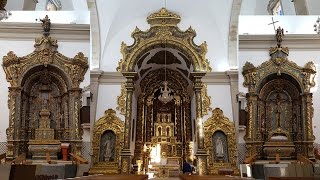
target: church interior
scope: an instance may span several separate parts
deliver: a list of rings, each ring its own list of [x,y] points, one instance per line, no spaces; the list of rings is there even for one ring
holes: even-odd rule
[[[320,179],[320,123],[317,119],[320,115],[320,99],[318,67],[320,60],[320,2],[315,0],[205,0],[197,2],[190,0],[181,1],[175,0],[21,0],[0,0],[0,54],[2,58],[0,74],[0,118],[0,176],[4,179],[129,179],[179,179],[183,180],[196,179],[202,180],[213,179]]]

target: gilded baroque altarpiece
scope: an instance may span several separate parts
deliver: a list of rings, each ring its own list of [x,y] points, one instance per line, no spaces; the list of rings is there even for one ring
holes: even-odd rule
[[[57,51],[58,47],[57,40],[50,36],[51,22],[47,15],[42,21],[43,36],[35,40],[35,50],[31,53],[22,57],[18,57],[14,52],[10,51],[3,58],[3,68],[6,74],[6,80],[10,83],[8,99],[9,115],[9,128],[7,128],[7,158],[12,159],[22,153],[32,152],[34,155],[42,151],[54,149],[51,145],[57,145],[62,142],[71,144],[72,152],[81,156],[82,134],[79,117],[81,90],[80,85],[88,68],[88,58],[84,54],[80,52],[72,58],[67,57]]]
[[[312,124],[313,112],[312,94],[309,89],[315,85],[315,80],[316,69],[313,62],[307,62],[303,68],[288,59],[289,51],[288,47],[282,47],[283,30],[279,27],[276,34],[277,46],[270,48],[269,53],[271,57],[269,61],[264,62],[260,66],[256,67],[250,62],[246,62],[243,68],[244,81],[243,85],[249,89],[246,95],[248,116],[247,129],[245,139],[248,152],[248,156],[256,155],[258,159],[270,159],[275,158],[276,154],[279,154],[281,159],[296,159],[299,153],[306,157],[312,159],[314,158],[313,147],[313,142],[315,138],[313,134]]]

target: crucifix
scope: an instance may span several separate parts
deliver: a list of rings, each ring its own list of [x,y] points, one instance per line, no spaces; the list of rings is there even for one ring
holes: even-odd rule
[[[280,22],[278,21],[274,21],[273,16],[272,19],[272,23],[267,24],[270,25],[272,24],[274,28],[275,33],[276,32],[275,23]]]

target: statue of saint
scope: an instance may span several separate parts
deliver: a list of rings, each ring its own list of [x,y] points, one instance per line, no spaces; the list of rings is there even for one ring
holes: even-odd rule
[[[280,128],[281,128],[281,123],[282,107],[282,102],[286,102],[283,100],[282,99],[280,94],[277,94],[276,99],[276,117],[277,127]]]
[[[107,139],[105,143],[105,153],[104,155],[105,161],[110,162],[108,161],[113,161],[111,160],[113,153],[114,145],[110,136],[108,137],[107,138]]]
[[[221,137],[217,137],[219,138],[216,140],[216,155],[219,159],[220,158],[224,157],[224,153],[223,144]]]

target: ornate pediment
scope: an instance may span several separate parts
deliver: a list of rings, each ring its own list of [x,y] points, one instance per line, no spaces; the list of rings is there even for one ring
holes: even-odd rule
[[[6,80],[10,83],[12,87],[19,87],[25,74],[31,69],[40,65],[47,67],[49,65],[54,66],[60,69],[72,78],[68,83],[74,88],[78,88],[80,84],[83,80],[85,74],[89,66],[88,63],[88,58],[84,56],[83,52],[80,52],[72,58],[67,57],[57,51],[58,45],[57,40],[50,36],[50,27],[51,25],[50,20],[47,15],[45,18],[41,20],[43,22],[42,26],[44,30],[43,31],[43,36],[39,38],[36,38],[34,47],[36,48],[32,53],[22,57],[18,57],[13,51],[9,51],[6,56],[3,57],[3,67],[6,74]]]
[[[186,31],[182,31],[176,26],[180,21],[180,16],[169,11],[163,8],[161,10],[155,13],[150,15],[147,19],[148,23],[152,26],[148,31],[141,31],[137,26],[131,35],[134,39],[134,43],[129,46],[126,43],[122,42],[121,47],[121,51],[123,58],[119,62],[119,66],[117,67],[117,71],[122,72],[127,72],[134,71],[134,67],[137,62],[136,62],[143,53],[156,47],[163,47],[165,43],[167,47],[172,47],[179,50],[183,53],[191,60],[194,67],[194,71],[211,71],[211,67],[209,65],[209,61],[205,57],[207,50],[207,46],[206,41],[199,46],[195,44],[193,40],[197,33],[190,26]]]
[[[303,90],[303,92],[310,92],[310,88],[314,86],[315,84],[314,80],[316,72],[315,66],[313,62],[309,62],[303,67],[298,66],[295,62],[291,61],[287,58],[289,54],[289,50],[288,47],[282,47],[283,30],[279,27],[277,30],[276,38],[277,42],[277,47],[271,47],[269,50],[270,57],[269,61],[264,62],[260,66],[256,67],[252,64],[250,62],[246,62],[243,68],[244,83],[243,84],[244,86],[249,88],[249,92],[256,92],[259,88],[256,86],[259,85],[263,79],[272,74],[276,74],[279,76],[283,73],[291,76],[299,83]]]
[[[208,130],[208,132],[212,133],[217,130],[221,130],[226,133],[229,134],[231,134],[235,132],[235,130],[234,123],[230,121],[227,117],[224,116],[223,111],[219,108],[215,108],[212,112],[212,116],[209,118],[204,122],[204,127],[205,131]]]

